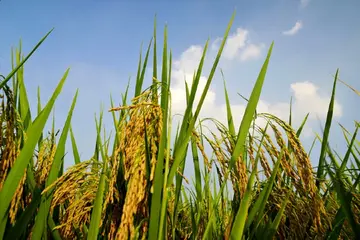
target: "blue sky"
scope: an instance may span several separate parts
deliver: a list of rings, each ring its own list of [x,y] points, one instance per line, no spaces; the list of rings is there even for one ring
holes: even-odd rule
[[[79,87],[79,96],[72,122],[82,159],[89,159],[93,153],[95,136],[94,114],[99,112],[102,103],[106,110],[110,107],[109,94],[113,94],[116,104],[120,102],[129,77],[135,78],[141,42],[144,50],[152,36],[154,15],[157,15],[159,43],[161,47],[162,31],[166,22],[169,28],[168,42],[174,56],[173,105],[174,112],[181,112],[184,107],[183,77],[193,73],[206,40],[210,39],[209,55],[206,61],[202,83],[206,80],[218,45],[218,38],[222,37],[235,7],[237,12],[223,57],[219,65],[224,70],[235,119],[239,124],[245,103],[236,93],[249,96],[270,44],[276,41],[258,110],[275,113],[284,118],[288,116],[289,97],[294,96],[295,125],[299,123],[309,110],[311,115],[303,141],[307,148],[313,139],[312,131],[320,132],[317,115],[323,124],[336,68],[340,68],[340,78],[360,90],[360,81],[358,77],[358,68],[360,61],[359,1],[312,0],[240,1],[146,1],[38,1],[34,2],[1,0],[0,5],[0,73],[4,75],[10,72],[10,49],[18,44],[20,37],[23,42],[23,48],[25,55],[54,26],[54,31],[40,48],[25,65],[25,81],[31,103],[35,112],[36,100],[36,88],[40,85],[43,105],[47,101],[56,85],[67,68],[71,68],[69,76],[55,107],[57,128],[62,128],[75,91]],[[353,120],[360,120],[360,112],[355,110],[359,97],[339,83],[336,100],[335,120],[345,125],[352,132],[354,128]],[[222,79],[217,71],[201,117],[214,117],[224,120],[224,103]],[[342,135],[335,121],[331,134],[332,145],[344,153]],[[105,111],[105,123],[109,131],[112,126],[110,115]],[[71,148],[67,148],[69,155],[66,159],[66,166],[72,165]]]

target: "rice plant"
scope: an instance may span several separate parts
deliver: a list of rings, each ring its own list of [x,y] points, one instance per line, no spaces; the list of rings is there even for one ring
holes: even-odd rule
[[[341,81],[359,95],[358,91],[339,79],[337,70],[334,79],[333,89],[323,133],[314,139],[322,145],[317,168],[312,166],[309,155],[299,140],[308,115],[297,130],[291,126],[291,110],[288,122],[268,113],[260,113],[256,111],[274,45],[271,44],[249,99],[239,129],[235,129],[227,89],[224,81],[225,100],[227,107],[227,125],[213,119],[200,119],[199,114],[218,66],[235,14],[233,14],[228,25],[199,101],[196,105],[195,100],[208,46],[207,42],[190,86],[186,85],[187,106],[179,126],[172,125],[171,98],[171,78],[172,54],[167,45],[167,26],[163,38],[161,72],[157,69],[158,62],[156,21],[154,25],[154,35],[147,49],[144,60],[140,54],[134,94],[129,102],[128,86],[122,96],[122,106],[109,106],[109,110],[95,118],[96,128],[95,150],[92,159],[81,159],[71,125],[72,115],[76,105],[76,92],[66,120],[60,132],[55,131],[54,125],[48,134],[44,130],[55,102],[65,83],[69,68],[65,73],[45,106],[40,105],[40,88],[38,96],[37,114],[31,113],[24,78],[24,64],[50,34],[52,29],[25,58],[22,53],[21,44],[12,54],[12,71],[1,80],[0,133],[0,239],[237,239],[360,239],[360,144],[356,137],[360,123],[355,121],[356,131],[351,133],[341,125],[348,148],[343,157],[332,149],[329,140],[337,83]],[[112,114],[115,134],[111,142],[102,132],[103,127],[102,118],[104,114]],[[185,164],[193,164],[195,172],[193,187],[188,188],[183,182],[189,182],[184,173]],[[152,84],[146,87],[142,86],[151,53],[153,58]],[[72,152],[75,165],[67,169],[63,169],[65,152]],[[211,121],[216,127],[216,131],[204,132],[203,121]],[[264,118],[268,124],[264,127],[257,125],[255,119]],[[65,149],[66,140],[71,141],[72,149]],[[175,136],[171,136],[173,127],[179,127]]]

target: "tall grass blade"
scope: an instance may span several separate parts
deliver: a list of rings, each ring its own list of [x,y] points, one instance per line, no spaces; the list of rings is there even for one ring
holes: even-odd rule
[[[0,89],[2,89],[5,85],[25,63],[31,56],[39,47],[45,40],[50,34],[52,32],[54,28],[50,30],[38,43],[26,57],[16,66],[0,84]]]
[[[154,18],[153,40],[154,40],[153,43],[153,101],[157,103],[158,102],[157,95],[157,89],[155,83],[156,83],[157,75],[157,45],[156,38],[157,40],[156,29],[156,14]]]
[[[164,40],[162,66],[162,74],[161,97],[161,105],[163,117],[163,121],[162,132],[160,139],[159,148],[155,170],[154,182],[154,186],[163,186],[164,178],[163,170],[164,166],[165,151],[167,142],[168,119],[169,89],[170,79],[168,79],[167,52],[167,26],[165,26],[164,33]],[[164,230],[159,228],[160,220],[160,215],[162,207],[162,204],[166,204],[166,202],[162,202],[161,199],[162,189],[159,187],[155,187],[153,195],[152,193],[151,202],[150,217],[148,237],[149,240],[153,240],[158,239],[159,231]]]
[[[344,183],[342,179],[343,179],[342,173],[339,170],[334,164],[335,163],[335,159],[330,148],[328,144],[327,145],[327,150],[330,158],[333,164],[333,167],[335,167],[335,174],[334,174],[327,163],[326,167],[327,171],[331,178],[335,186],[335,189],[338,195],[341,205],[343,211],[348,220],[353,232],[356,237],[356,239],[360,239],[360,225],[355,221],[354,214],[351,207],[352,197],[351,193],[347,191]]]
[[[97,132],[97,136],[103,161],[103,166],[99,182],[99,187],[97,191],[93,209],[92,208],[91,218],[87,239],[89,240],[93,240],[98,239],[99,229],[100,224],[103,205],[103,203],[105,191],[107,164],[107,157],[105,153],[103,148],[101,147],[102,145],[100,137],[101,125],[96,121]]]
[[[31,158],[39,138],[48,118],[56,99],[60,93],[69,71],[67,70],[54,92],[51,98],[42,111],[36,118],[32,125],[28,128],[27,135],[28,139],[25,143],[21,151],[9,173],[6,179],[0,192],[0,222],[3,223],[6,219],[6,213],[12,198],[14,195],[18,185],[23,176],[25,170]]]
[[[324,132],[323,135],[321,148],[318,167],[316,179],[316,185],[319,190],[320,190],[320,182],[324,177],[324,169],[325,161],[326,149],[328,141],[332,120],[334,108],[335,96],[336,85],[338,77],[338,71],[340,70],[337,70],[335,75],[334,80],[331,98],[328,109],[327,115]]]
[[[228,127],[230,135],[234,138],[235,138],[236,134],[235,133],[235,129],[234,125],[233,118],[231,110],[231,107],[228,94],[224,77],[222,70],[221,73],[223,77],[225,97],[226,103],[227,113]]]
[[[305,117],[301,124],[296,133],[297,137],[299,137],[305,125],[309,115],[309,112]]]
[[[24,228],[24,226],[28,226],[29,222],[32,220],[41,201],[41,192],[38,188],[37,191],[33,196],[33,198],[31,202],[27,207],[25,210],[17,220],[15,224],[9,231],[6,235],[4,239],[7,240],[20,239],[20,238],[25,232],[26,228]]]
[[[68,133],[70,128],[71,120],[73,112],[76,102],[78,92],[77,90],[74,97],[62,132],[59,141],[54,157],[48,177],[46,180],[45,187],[49,187],[53,182],[55,182],[58,177],[60,172],[63,165],[63,161],[65,153],[65,146],[67,138]],[[36,217],[35,223],[32,235],[32,239],[40,239],[45,229],[47,221],[49,214],[50,206],[53,196],[52,192],[48,192],[43,194],[41,200],[39,211]]]
[[[38,85],[37,92],[37,98],[38,102],[37,107],[37,115],[39,115],[42,109],[41,104],[40,92],[40,88]],[[38,148],[40,149],[42,144],[43,138],[43,134],[41,134],[41,135],[38,142]]]
[[[250,128],[257,106],[260,96],[262,88],[265,78],[267,69],[272,51],[274,43],[273,41],[270,47],[265,61],[262,67],[254,87],[250,97],[243,117],[240,125],[236,143],[234,150],[231,157],[230,168],[231,170],[238,159],[245,151],[245,145],[246,137]]]
[[[342,158],[342,162],[339,170],[341,172],[343,172],[347,164],[350,157],[351,151],[353,146],[356,139],[357,134],[359,127],[356,127],[356,128],[350,143],[348,146],[348,149],[343,159]]]
[[[219,49],[206,84],[193,117],[190,119],[190,114],[192,110],[192,107],[195,97],[197,85],[199,81],[203,64],[203,60],[206,53],[207,46],[208,42],[206,43],[202,57],[200,61],[198,69],[197,74],[193,82],[192,89],[189,100],[189,103],[186,109],[183,120],[182,125],[180,129],[179,138],[175,146],[174,155],[174,161],[169,174],[168,181],[168,185],[170,185],[175,175],[177,169],[180,164],[181,160],[184,159],[185,154],[189,139],[194,126],[200,111],[210,85],[219,61],[229,33],[233,20],[235,16],[235,12],[234,12],[229,23]]]
[[[252,171],[248,181],[246,190],[241,201],[239,209],[236,214],[234,222],[232,227],[231,234],[231,239],[233,240],[238,239],[242,239],[242,238],[244,231],[245,222],[247,218],[248,214],[248,209],[250,205],[252,192],[252,188],[254,183],[255,176],[257,169],[257,165],[259,158],[257,158],[255,162],[255,169]]]
[[[136,97],[141,94],[142,88],[142,87],[146,70],[149,55],[150,47],[151,49],[152,40],[151,40],[148,46],[146,54],[143,65],[141,72],[140,76],[139,74],[136,82],[135,93],[135,97]]]
[[[75,164],[81,163],[80,162],[80,157],[77,146],[76,142],[72,128],[71,126],[70,129],[70,134],[72,147],[73,151],[73,155]]]
[[[359,96],[360,96],[360,91],[357,90],[345,82],[340,79],[338,79],[339,81],[349,88],[356,94]]]
[[[267,230],[267,234],[266,239],[273,239],[276,233],[279,226],[279,225],[284,213],[286,205],[287,205],[290,193],[290,190],[288,190],[288,192],[285,198],[285,199],[282,204],[281,207],[274,220],[269,226],[269,227]]]

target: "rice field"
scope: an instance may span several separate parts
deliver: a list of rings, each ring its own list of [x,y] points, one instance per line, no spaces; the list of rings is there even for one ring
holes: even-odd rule
[[[227,108],[227,125],[214,120],[217,132],[204,133],[199,114],[214,76],[235,15],[230,20],[210,72],[202,73],[208,45],[206,41],[203,54],[190,85],[186,84],[187,106],[179,125],[173,126],[171,108],[171,77],[172,55],[167,43],[167,27],[162,34],[164,46],[157,46],[157,32],[155,20],[153,37],[144,57],[140,56],[133,97],[128,95],[129,87],[124,89],[121,106],[111,105],[95,119],[97,136],[95,140],[94,153],[92,159],[81,159],[73,132],[71,122],[78,94],[74,95],[67,117],[60,132],[56,132],[54,126],[49,133],[44,129],[68,75],[69,69],[65,71],[51,97],[43,107],[40,103],[40,90],[38,96],[37,113],[31,113],[24,76],[24,65],[49,36],[53,29],[44,36],[29,54],[23,55],[20,44],[12,53],[12,71],[5,76],[1,75],[0,140],[0,239],[234,239],[360,239],[360,143],[357,137],[360,122],[354,121],[356,128],[353,133],[342,127],[347,152],[338,153],[332,149],[329,137],[332,120],[336,88],[339,83],[347,85],[355,94],[360,95],[358,91],[339,79],[336,71],[325,125],[314,141],[321,144],[320,156],[312,160],[299,139],[307,120],[307,115],[299,128],[294,129],[291,124],[291,110],[287,122],[273,115],[256,111],[273,49],[274,43],[271,44],[250,96],[239,129],[235,129],[230,103],[225,85],[224,89]],[[115,133],[110,141],[102,132],[104,114],[111,114]],[[195,174],[191,189],[183,184],[189,181],[184,175],[185,164],[193,164]],[[153,57],[152,85],[143,86],[148,60]],[[206,74],[208,78],[197,104],[195,100],[201,74]],[[74,165],[68,169],[64,169],[64,153],[72,154]],[[268,122],[264,128],[253,123],[260,117]],[[71,141],[72,149],[65,149],[66,141]],[[210,146],[211,154],[205,151],[206,146]],[[176,135],[172,136],[172,129],[176,129]],[[318,162],[318,166],[313,166],[311,162]],[[161,63],[161,72],[156,68]]]

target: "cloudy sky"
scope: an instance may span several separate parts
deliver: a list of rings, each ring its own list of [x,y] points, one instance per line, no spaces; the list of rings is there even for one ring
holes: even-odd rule
[[[358,74],[360,60],[359,1],[311,0],[237,1],[150,1],[59,1],[55,2],[45,1],[17,1],[1,0],[0,5],[0,73],[6,75],[10,70],[10,50],[22,39],[24,53],[28,53],[32,48],[52,27],[56,29],[25,66],[25,81],[34,114],[36,110],[36,88],[40,85],[43,105],[47,101],[56,85],[67,68],[71,68],[69,76],[55,107],[57,128],[62,128],[75,91],[79,87],[79,96],[72,122],[80,153],[83,159],[91,158],[94,147],[95,133],[94,114],[98,113],[102,104],[106,110],[110,107],[109,98],[111,92],[116,103],[120,103],[129,77],[135,78],[140,47],[143,41],[144,51],[152,36],[154,15],[157,15],[159,39],[166,23],[169,29],[169,46],[173,51],[172,107],[173,113],[182,113],[185,105],[184,77],[190,80],[201,55],[206,39],[210,39],[208,53],[200,86],[204,85],[220,42],[234,9],[237,13],[219,67],[224,71],[235,121],[239,124],[246,104],[238,94],[249,96],[271,42],[275,43],[258,111],[273,113],[284,119],[288,119],[290,98],[293,97],[294,123],[297,128],[307,112],[311,112],[303,137],[304,144],[308,149],[314,137],[313,131],[320,133],[320,123],[324,125],[335,69],[340,68],[340,78],[360,90]],[[337,94],[331,138],[332,146],[344,154],[344,148],[339,122],[353,132],[355,120],[360,120],[360,112],[355,109],[359,97],[339,83]],[[223,82],[219,71],[217,71],[200,117],[214,117],[225,122]],[[105,111],[105,123],[108,130],[112,128],[111,115]],[[72,165],[71,148],[67,148],[70,154],[66,158],[66,166]],[[150,70],[147,75],[148,83],[151,76]],[[316,151],[313,160],[316,165]]]

